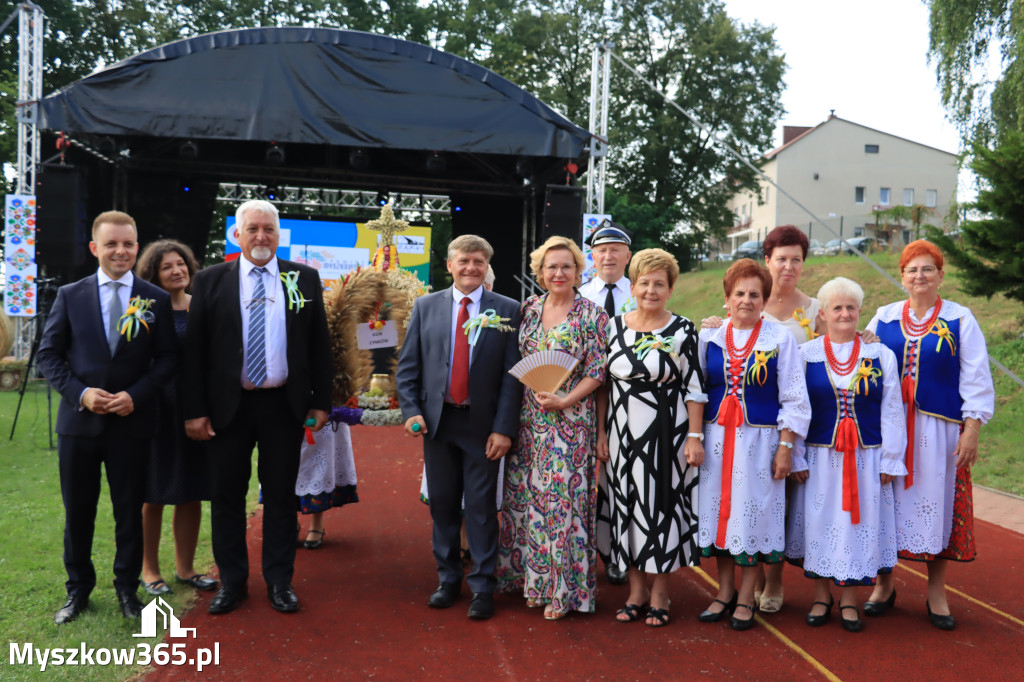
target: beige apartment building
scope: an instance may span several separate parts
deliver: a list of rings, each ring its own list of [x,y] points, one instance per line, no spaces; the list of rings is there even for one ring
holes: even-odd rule
[[[956,155],[845,120],[833,115],[815,127],[785,126],[783,145],[766,154],[760,163],[763,172],[826,224],[816,222],[793,201],[762,180],[760,198],[750,191],[738,192],[728,204],[736,219],[720,251],[730,252],[746,240],[761,240],[777,225],[794,224],[823,244],[837,237],[871,236],[874,232],[874,210],[899,205],[923,205],[935,211],[924,222],[940,226],[956,197],[958,168]],[[901,243],[911,235],[895,234],[894,239]]]

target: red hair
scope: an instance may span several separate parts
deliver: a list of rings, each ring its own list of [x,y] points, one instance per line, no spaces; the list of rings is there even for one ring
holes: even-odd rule
[[[933,243],[923,239],[912,242],[906,245],[901,254],[899,262],[901,272],[910,261],[919,256],[930,256],[938,270],[942,270],[944,263],[944,256],[938,247]]]
[[[770,258],[773,251],[776,247],[795,245],[800,246],[802,250],[802,257],[806,259],[809,246],[809,241],[807,235],[798,228],[792,225],[785,225],[777,227],[768,233],[763,243],[763,252],[766,258]]]
[[[763,298],[767,301],[772,289],[772,277],[766,268],[751,259],[743,258],[733,263],[725,273],[723,284],[726,296],[730,296],[735,285],[740,279],[755,278],[761,280]]]

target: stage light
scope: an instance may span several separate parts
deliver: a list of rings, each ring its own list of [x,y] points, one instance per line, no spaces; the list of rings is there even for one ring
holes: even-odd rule
[[[182,191],[186,193],[190,192],[190,186],[186,184],[187,185],[183,185],[182,190]]]
[[[349,166],[353,169],[359,171],[365,170],[369,167],[370,159],[368,152],[362,149],[354,149],[349,152],[348,158]]]
[[[267,185],[265,192],[266,199],[269,201],[276,201],[280,193],[276,185],[272,184]]]
[[[433,175],[438,175],[442,173],[446,170],[446,158],[435,151],[426,159],[426,168],[428,172]]]
[[[189,140],[180,145],[178,149],[178,156],[183,159],[190,160],[194,160],[198,158],[199,154],[199,148],[193,141]]]
[[[265,159],[267,163],[274,165],[279,165],[285,162],[285,150],[275,142],[271,142],[271,144],[267,149],[265,153]]]
[[[385,191],[381,191],[376,194],[375,200],[375,204],[381,207],[385,206],[388,202],[388,193]]]

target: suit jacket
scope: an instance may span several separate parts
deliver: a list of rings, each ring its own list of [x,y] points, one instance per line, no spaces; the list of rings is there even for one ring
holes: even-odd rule
[[[172,380],[177,366],[177,352],[170,297],[166,291],[136,276],[130,295],[155,300],[150,309],[155,319],[129,341],[122,335],[112,358],[106,334],[107,324],[102,318],[97,276],[93,275],[60,288],[50,313],[37,354],[38,368],[62,398],[59,408],[56,429],[58,435],[96,437],[107,428],[114,429],[119,436],[130,438],[150,438],[156,430],[157,400],[161,387]],[[134,403],[134,412],[126,417],[115,415],[99,415],[80,407],[80,396],[87,387],[100,388],[111,393],[127,391]]]
[[[415,302],[395,373],[400,406],[405,419],[418,415],[423,416],[427,426],[427,437],[434,437],[437,433],[448,378],[451,351],[452,293],[450,288],[420,298]],[[517,332],[502,332],[489,326],[483,329],[471,354],[469,378],[469,419],[474,427],[473,436],[483,444],[492,431],[514,438],[517,434],[522,396],[521,382],[507,372],[520,360]],[[511,318],[510,325],[518,328],[521,316],[519,303],[511,299],[484,289],[479,310],[493,309],[502,317]]]
[[[207,267],[195,275],[183,358],[182,385],[183,414],[185,419],[209,417],[215,430],[231,423],[237,412],[242,394],[241,378],[244,359],[243,335],[239,291],[239,260]],[[322,283],[316,269],[278,258],[279,272],[299,271],[298,286],[303,298],[310,300],[299,309],[285,307],[288,374],[286,390],[289,405],[296,419],[302,421],[310,408],[330,411],[333,380],[333,359],[324,306]]]

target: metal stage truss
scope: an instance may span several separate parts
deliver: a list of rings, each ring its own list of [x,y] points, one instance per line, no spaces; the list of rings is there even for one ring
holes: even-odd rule
[[[373,191],[251,184],[233,183],[220,183],[216,201],[228,203],[239,203],[252,199],[267,199],[272,191],[274,203],[279,206],[360,210],[380,208],[378,200],[382,195]],[[393,208],[397,212],[408,212],[426,214],[451,214],[451,199],[445,195],[410,193],[391,193],[390,197]]]

